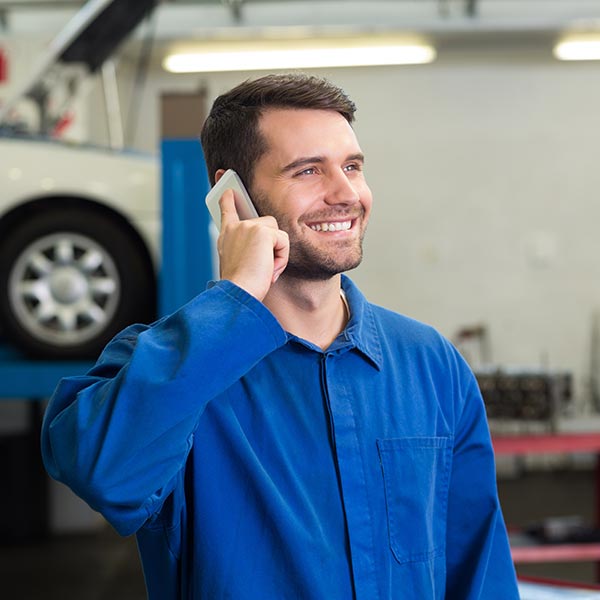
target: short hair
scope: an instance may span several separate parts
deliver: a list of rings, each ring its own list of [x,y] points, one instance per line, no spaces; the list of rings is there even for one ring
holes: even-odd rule
[[[354,121],[355,105],[342,89],[323,78],[303,74],[293,73],[291,74],[273,74],[252,80],[247,80],[220,96],[215,101],[201,131],[201,141],[211,184],[212,186],[217,169],[234,169],[248,187],[252,187],[255,164],[268,149],[267,143],[259,129],[259,120],[264,111],[270,108],[315,109],[332,110],[342,115],[350,124]]]

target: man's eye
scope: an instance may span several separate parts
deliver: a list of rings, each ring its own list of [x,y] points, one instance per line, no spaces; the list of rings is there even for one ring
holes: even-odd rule
[[[304,169],[296,174],[296,176],[308,175],[312,175],[316,173],[316,169],[312,167]]]
[[[355,163],[353,163],[348,165],[345,168],[346,171],[359,171],[361,166]]]

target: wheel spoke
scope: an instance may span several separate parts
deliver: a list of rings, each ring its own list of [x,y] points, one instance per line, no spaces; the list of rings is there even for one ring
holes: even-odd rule
[[[31,254],[28,260],[28,265],[36,274],[41,275],[47,275],[51,273],[53,267],[53,263],[41,252],[36,252]]]
[[[56,309],[56,305],[51,301],[47,301],[39,304],[34,308],[32,312],[38,323],[46,323],[56,317],[57,313]]]
[[[114,293],[117,289],[116,282],[112,278],[104,277],[98,277],[90,280],[90,287],[92,294],[108,296]]]
[[[50,295],[47,283],[43,280],[27,280],[19,282],[17,289],[18,293],[21,297],[37,299],[41,304],[50,298]]]
[[[98,323],[102,323],[106,321],[106,313],[102,309],[102,308],[95,304],[90,304],[82,314],[88,318],[91,322]]]
[[[93,272],[101,266],[103,262],[103,257],[100,251],[94,249],[90,249],[79,259],[78,264],[84,271],[89,273]]]
[[[77,326],[77,314],[76,310],[72,307],[60,307],[56,314],[59,325],[61,330],[66,332],[70,332],[75,330]]]
[[[71,264],[74,259],[74,248],[73,244],[71,240],[67,238],[61,238],[56,244],[55,249],[55,253],[56,261],[60,264]]]

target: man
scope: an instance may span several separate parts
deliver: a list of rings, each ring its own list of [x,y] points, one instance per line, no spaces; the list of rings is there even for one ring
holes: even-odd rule
[[[221,279],[181,309],[151,326],[134,325],[113,339],[88,376],[62,380],[48,408],[43,429],[43,453],[49,473],[67,484],[125,535],[136,532],[150,598],[375,600],[380,599],[517,599],[518,593],[495,484],[494,464],[484,409],[475,379],[455,349],[431,328],[368,303],[343,272],[359,265],[372,199],[363,171],[364,158],[351,125],[355,107],[342,91],[325,80],[301,75],[281,75],[245,82],[216,100],[201,135],[210,175],[217,180],[228,167],[242,175],[261,217],[240,222],[230,190],[221,198],[222,224],[218,243]]]

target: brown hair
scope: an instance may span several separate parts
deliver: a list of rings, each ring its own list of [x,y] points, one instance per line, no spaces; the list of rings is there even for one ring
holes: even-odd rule
[[[245,81],[216,99],[202,129],[201,139],[211,184],[213,184],[216,170],[233,168],[249,188],[252,184],[255,163],[267,150],[267,144],[259,129],[259,120],[262,113],[269,108],[300,108],[333,110],[341,114],[349,123],[353,122],[356,108],[345,92],[325,79],[303,74],[272,74],[258,79]]]

